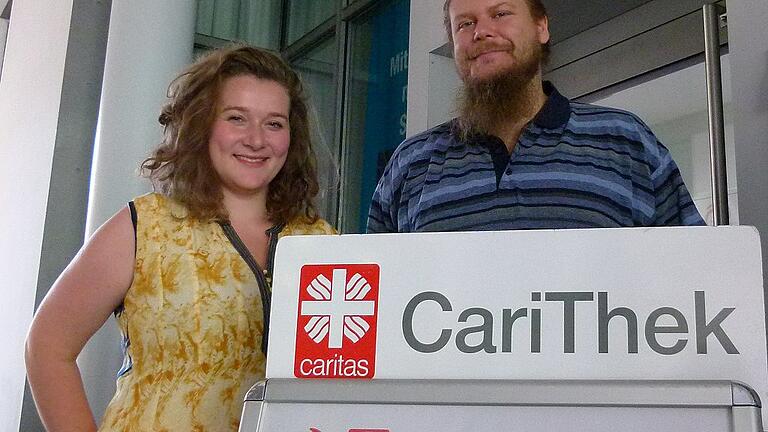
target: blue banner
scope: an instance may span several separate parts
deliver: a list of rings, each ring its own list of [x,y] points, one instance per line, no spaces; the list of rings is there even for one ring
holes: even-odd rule
[[[410,0],[396,0],[379,10],[372,19],[372,31],[371,54],[369,65],[370,75],[368,85],[365,122],[365,139],[363,149],[363,167],[360,203],[360,230],[365,231],[368,210],[375,187],[393,151],[405,139],[406,125]]]

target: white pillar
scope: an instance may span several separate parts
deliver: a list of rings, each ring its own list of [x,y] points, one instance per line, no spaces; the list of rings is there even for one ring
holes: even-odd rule
[[[0,213],[0,283],[2,294],[0,301],[0,402],[0,431],[18,431],[24,390],[25,370],[23,360],[23,345],[34,307],[54,149],[57,130],[72,7],[72,0],[15,0],[13,4],[13,20],[8,29],[0,91],[0,204],[4,208]]]
[[[148,191],[148,183],[137,178],[138,166],[160,139],[162,130],[157,120],[161,106],[165,102],[168,83],[191,61],[194,39],[195,7],[193,1],[183,0],[164,1],[144,0],[113,0],[95,151],[88,212],[87,233],[91,233],[135,196]]]
[[[111,14],[99,118],[91,177],[86,234],[91,233],[135,196],[149,191],[149,183],[137,176],[139,165],[161,138],[161,127],[157,121],[161,106],[165,101],[168,84],[192,58],[195,22],[195,2],[191,0],[113,0]],[[110,319],[88,344],[78,360],[89,400],[98,421],[115,390],[115,376],[122,360],[119,335],[114,320]]]

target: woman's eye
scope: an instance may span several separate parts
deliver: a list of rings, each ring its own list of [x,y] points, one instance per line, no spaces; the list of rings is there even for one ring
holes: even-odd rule
[[[231,115],[227,117],[228,122],[229,121],[236,122],[240,122],[244,121],[244,118],[242,116],[236,115]]]
[[[281,129],[284,127],[283,123],[277,121],[273,121],[268,123],[268,126],[274,129]]]

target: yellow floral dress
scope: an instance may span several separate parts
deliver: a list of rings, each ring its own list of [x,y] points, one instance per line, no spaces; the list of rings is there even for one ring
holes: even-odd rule
[[[228,225],[190,219],[182,205],[162,195],[153,193],[139,197],[133,202],[136,218],[136,259],[133,282],[116,316],[124,338],[125,361],[118,375],[116,392],[105,413],[100,431],[234,431],[238,429],[245,392],[259,379],[264,378],[265,356],[261,349],[264,320],[262,304],[263,286],[268,290],[275,245],[278,238],[286,235],[333,234],[333,229],[323,220],[312,223],[300,220],[270,229],[269,269],[264,275],[249,255],[242,256],[236,247],[239,240]]]

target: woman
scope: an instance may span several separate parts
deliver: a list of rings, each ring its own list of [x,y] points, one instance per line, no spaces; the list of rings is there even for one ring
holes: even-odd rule
[[[26,354],[28,377],[43,422],[49,430],[96,430],[75,360],[88,339],[114,311],[124,336],[125,362],[118,375],[117,390],[103,418],[101,430],[138,431],[160,430],[209,431],[237,430],[245,391],[264,374],[271,278],[276,240],[284,235],[333,233],[332,228],[318,217],[312,200],[319,190],[310,140],[306,106],[299,77],[277,56],[257,49],[238,46],[216,51],[200,59],[170,85],[169,102],[158,119],[165,129],[163,142],[141,166],[159,192],[138,197],[109,220],[89,240],[52,287],[35,316],[28,337]]]

